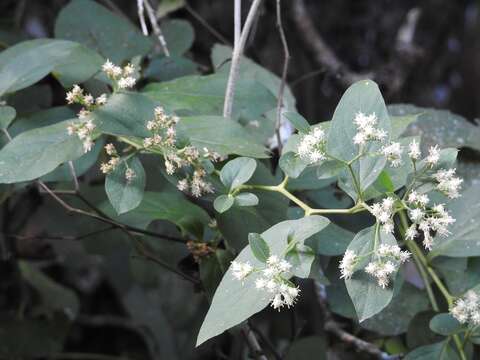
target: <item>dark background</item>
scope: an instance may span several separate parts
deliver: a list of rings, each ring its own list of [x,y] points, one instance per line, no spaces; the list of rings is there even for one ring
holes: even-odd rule
[[[379,83],[387,103],[410,103],[422,106],[448,109],[473,121],[480,114],[480,1],[440,0],[419,1],[357,0],[305,0],[303,9],[296,0],[282,0],[283,21],[291,56],[287,80],[297,100],[298,110],[312,123],[329,119],[351,78],[369,76]],[[81,302],[81,314],[66,340],[65,351],[116,354],[136,354],[135,359],[148,358],[148,353],[164,354],[157,358],[167,359],[171,346],[179,349],[181,359],[240,359],[246,354],[246,348],[241,336],[225,335],[198,350],[193,349],[192,343],[209,303],[199,290],[173,276],[160,276],[158,292],[136,293],[128,304],[117,295],[124,284],[132,282],[127,271],[109,274],[107,269],[123,269],[121,264],[128,261],[128,251],[118,251],[102,262],[96,257],[81,257],[67,264],[48,263],[53,252],[62,253],[61,248],[53,249],[39,237],[14,239],[18,258],[47,260],[46,271],[52,278],[76,291]],[[0,0],[0,48],[13,44],[22,39],[53,36],[54,21],[60,9],[69,2],[64,0]],[[227,43],[233,43],[233,0],[188,0],[188,6],[172,13],[168,17],[187,19],[195,28],[196,39],[189,56],[200,64],[205,73],[211,73],[210,52],[214,43],[223,41],[198,21],[198,15],[218,32]],[[26,189],[10,207],[10,211],[2,211],[2,230],[23,229],[25,224],[58,225],[80,229],[85,224],[67,215],[53,202],[41,199],[36,189]],[[246,48],[247,55],[276,74],[281,75],[283,63],[283,51],[277,27],[274,0],[264,0]],[[274,339],[284,339],[293,336],[287,323],[302,330],[303,335],[321,332],[321,322],[316,322],[319,310],[312,310],[306,297],[297,307],[297,315],[291,312],[273,313],[269,309],[254,320],[260,325],[266,316],[271,326],[269,336]],[[26,289],[16,282],[7,265],[0,264],[0,309],[10,308]],[[138,24],[136,0],[100,0],[101,4]],[[161,348],[147,351],[150,336],[138,330],[135,323],[139,319],[146,321],[154,319],[159,323],[150,324],[154,339]],[[360,359],[359,355],[348,349],[350,355],[344,354],[345,346],[337,342],[329,346],[335,349],[332,359]],[[122,234],[96,239],[85,246],[91,250],[98,246],[118,248],[115,237]],[[180,268],[195,273],[195,264],[187,252],[173,249],[170,253],[184,256]],[[64,90],[59,88],[52,105],[64,105]],[[374,342],[375,337],[352,327],[351,332]],[[245,18],[250,1],[243,0],[243,14]],[[171,225],[159,224],[174,232]],[[305,293],[309,293],[308,284],[303,284]],[[155,312],[159,302],[163,311]],[[278,343],[278,347],[285,348],[286,344]],[[261,341],[268,346],[268,338]],[[167,343],[175,340],[175,347]],[[474,152],[470,157],[479,158]],[[36,211],[42,205],[42,212]]]

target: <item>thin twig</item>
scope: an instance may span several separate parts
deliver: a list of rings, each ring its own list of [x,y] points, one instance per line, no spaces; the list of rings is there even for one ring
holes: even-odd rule
[[[358,350],[369,354],[378,359],[385,359],[387,358],[391,360],[401,358],[399,357],[386,357],[384,353],[375,345],[365,341],[343,330],[339,324],[334,319],[326,304],[322,286],[318,281],[314,281],[314,289],[318,304],[321,309],[324,316],[324,329],[329,332],[337,336],[342,341],[353,346]]]
[[[186,10],[201,24],[214,36],[223,43],[231,46],[231,42],[227,39],[218,31],[212,26],[194,9],[185,1],[184,5]]]
[[[353,71],[344,63],[339,59],[323,39],[316,29],[312,20],[308,13],[304,0],[297,0],[292,2],[293,6],[293,19],[299,33],[302,34],[301,39],[314,55],[314,59],[318,64],[337,76],[338,79],[343,85],[348,86],[357,81],[363,79],[370,78],[374,75],[370,73],[357,73]]]
[[[258,360],[268,360],[268,359],[265,355],[263,350],[258,342],[258,341],[248,322],[247,322],[243,325],[242,330],[242,332],[247,343],[251,351],[254,358]]]
[[[73,181],[74,185],[74,188],[76,192],[78,192],[80,188],[78,180],[73,162],[74,161],[68,161],[68,163]]]
[[[239,41],[240,39],[242,28],[242,20],[241,15],[242,5],[242,1],[240,0],[234,0],[234,46],[238,46]]]
[[[165,55],[165,56],[170,57],[170,53],[164,36],[162,31],[158,23],[155,13],[154,9],[153,9],[148,0],[143,0],[143,3],[146,11],[149,18],[150,23],[153,29],[155,35],[156,35]]]
[[[283,27],[281,13],[281,0],[276,0],[276,8],[277,26],[280,36],[282,44],[284,55],[284,61],[282,73],[281,82],[279,89],[277,102],[276,117],[275,132],[277,140],[278,151],[280,155],[282,152],[282,143],[280,131],[282,114],[284,93],[285,91],[288,68],[291,56]]]
[[[143,35],[147,36],[149,35],[148,30],[146,23],[145,16],[145,12],[143,0],[137,0],[137,7],[138,15],[142,31]]]
[[[229,76],[226,89],[224,105],[223,116],[227,118],[231,117],[232,114],[236,83],[238,79],[240,62],[248,36],[262,0],[254,0],[251,6],[238,42],[238,44],[235,44],[232,56],[232,59]]]

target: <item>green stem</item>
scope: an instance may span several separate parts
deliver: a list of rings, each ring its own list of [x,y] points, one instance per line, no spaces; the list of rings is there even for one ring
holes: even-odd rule
[[[347,166],[348,169],[352,178],[356,192],[357,192],[359,200],[362,200],[362,197],[361,190],[359,182],[356,177],[351,164],[349,163]]]
[[[431,286],[426,269],[425,269],[427,265],[426,261],[422,261],[422,254],[416,243],[413,241],[404,240],[406,245],[412,254],[417,270],[418,270],[424,284],[431,304],[434,311],[438,312],[440,310]],[[408,222],[404,211],[403,210],[399,212],[401,222],[402,234],[405,240],[405,232],[408,227]]]
[[[427,259],[417,244],[413,241],[405,241],[406,245],[412,253],[416,264],[419,270],[427,290],[433,309],[438,312],[439,308],[434,296],[427,277],[424,270],[426,270],[434,282],[437,286],[447,302],[449,309],[453,304],[453,298],[436,273],[429,265]],[[462,360],[466,360],[466,356],[463,350],[463,345],[457,333],[452,337]],[[404,209],[399,212],[402,225],[404,232],[408,227],[408,222]]]
[[[363,211],[367,210],[366,209],[363,203],[359,203],[352,207],[347,209],[324,209],[312,208],[289,191],[285,188],[288,182],[288,177],[286,177],[280,184],[275,186],[261,185],[242,185],[235,189],[230,195],[234,196],[242,190],[260,190],[276,192],[281,194],[290,200],[305,211],[305,216],[309,216],[315,214],[351,214]]]

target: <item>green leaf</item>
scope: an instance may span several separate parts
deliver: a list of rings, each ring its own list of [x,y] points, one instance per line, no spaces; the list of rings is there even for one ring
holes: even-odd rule
[[[462,197],[456,199],[448,204],[448,209],[451,216],[456,220],[449,228],[451,234],[447,237],[436,235],[434,241],[432,249],[429,255],[429,259],[441,255],[452,257],[463,257],[480,256],[480,245],[479,241],[480,235],[480,229],[478,225],[480,218],[480,194],[477,188],[473,186],[463,193]]]
[[[53,71],[57,72],[58,76],[67,76],[71,81],[82,82],[89,78],[94,74],[98,72],[103,60],[99,55],[79,44],[75,42],[61,40],[45,39],[38,39],[23,42],[5,50],[0,55],[0,96],[6,93],[11,93],[25,88],[35,83]],[[68,73],[74,69],[76,73]]]
[[[370,80],[364,80],[356,83],[349,87],[341,99],[334,113],[330,126],[327,143],[327,153],[336,158],[345,161],[349,161],[356,157],[359,151],[358,146],[353,143],[353,138],[357,132],[357,128],[353,121],[357,112],[362,112],[366,115],[375,113],[378,119],[376,127],[384,130],[390,133],[391,127],[389,115],[382,96],[376,83]],[[386,162],[385,157],[369,155],[363,157],[352,166],[358,180],[361,191],[365,190],[369,186],[375,181],[384,167]],[[380,142],[369,142],[364,146],[364,150],[369,154],[378,152],[381,146]],[[347,176],[347,183],[351,182],[350,177]]]
[[[246,57],[242,56],[240,60],[240,66],[239,73],[243,75],[241,77],[244,79],[248,79],[257,81],[267,88],[272,95],[277,98],[282,80],[276,75],[257,63]],[[232,53],[232,48],[228,46],[217,44],[214,45],[211,55],[211,60],[217,72],[228,75],[230,68]],[[295,98],[287,85],[284,92],[283,105],[287,110],[295,111]]]
[[[398,293],[394,295],[392,301],[378,314],[364,321],[360,325],[361,327],[378,333],[385,336],[392,336],[399,335],[406,332],[409,324],[415,316],[417,314],[428,309],[429,307],[429,302],[424,291],[420,290],[406,282],[405,282]]]
[[[189,233],[200,238],[203,232],[203,227],[209,223],[210,218],[206,212],[200,207],[187,200],[182,194],[175,190],[170,191],[158,192],[145,192],[142,201],[138,207],[128,213],[118,216],[112,214],[115,218],[123,223],[134,226],[145,228],[154,220],[167,220],[177,225],[184,234]]]
[[[59,12],[55,25],[55,37],[79,42],[90,48],[95,50],[103,56],[118,64],[139,55],[146,55],[150,50],[152,46],[152,40],[144,35],[125,18],[114,14],[104,7],[93,1],[87,0],[73,0]]]
[[[295,112],[285,112],[283,115],[287,118],[294,127],[300,132],[304,133],[308,133],[310,130],[310,125],[306,119],[302,116],[299,114]]]
[[[164,16],[181,8],[185,5],[185,1],[183,0],[161,0],[161,1],[157,8],[157,17],[160,18],[164,17]]]
[[[132,157],[128,159],[121,159],[120,162],[114,170],[106,176],[105,185],[105,190],[110,202],[118,214],[122,214],[132,210],[140,204],[143,198],[146,181],[145,172],[140,160],[136,157]],[[126,179],[126,173],[128,169],[132,170],[134,173],[134,177],[130,181]]]
[[[217,116],[200,116],[196,117],[182,117],[177,126],[178,131],[189,139],[192,145],[200,149],[207,147],[210,151],[215,151],[223,155],[235,154],[243,156],[258,158],[263,158],[267,157],[265,147],[250,135],[237,123],[232,120]]]
[[[296,153],[292,152],[288,152],[281,155],[279,162],[279,167],[283,170],[285,174],[294,179],[299,177],[302,172],[306,169],[307,163],[300,158]]]
[[[230,268],[228,269],[216,291],[211,305],[200,330],[197,340],[197,346],[209,339],[240,323],[267,306],[270,301],[269,296],[263,296],[255,287],[255,281],[258,275],[254,273],[249,276],[242,282],[234,279]],[[284,221],[272,227],[261,234],[270,248],[271,254],[281,256],[287,245],[287,239],[290,235],[301,246],[305,240],[325,227],[330,221],[322,216],[311,216],[298,220]],[[255,267],[264,267],[262,263],[255,258],[250,247],[246,246],[235,260],[242,262],[248,261]],[[300,277],[308,277],[310,270],[308,266],[291,268],[293,275]],[[314,257],[309,260],[311,266]]]
[[[214,203],[214,207],[217,212],[222,213],[223,213],[230,209],[233,205],[235,200],[233,196],[229,195],[220,195],[215,199]]]
[[[179,56],[183,54],[189,50],[193,44],[194,40],[194,30],[192,26],[188,21],[180,19],[169,19],[162,22],[161,27],[164,36],[167,44],[168,49],[171,55],[175,56]]]
[[[3,129],[7,129],[16,116],[16,111],[13,107],[7,106],[1,106],[0,109],[0,128]]]
[[[405,130],[405,135],[422,135],[422,149],[425,153],[429,147],[438,144],[441,148],[452,147],[456,148],[467,147],[480,151],[480,128],[461,116],[453,113],[447,110],[440,110],[429,108],[424,108],[406,104],[395,104],[388,107],[390,114],[399,116],[418,115],[417,119]]]
[[[180,115],[221,115],[223,112],[223,108],[226,84],[227,84],[228,74],[212,74],[214,75],[200,76],[196,75],[179,78],[168,82],[156,83],[150,83],[143,89],[145,94],[161,104],[169,111],[176,112]],[[274,96],[261,84],[253,80],[240,78],[236,85],[236,89],[232,117],[234,119],[243,118],[257,120],[261,115],[275,107],[276,103]]]
[[[194,62],[187,58],[173,55],[169,57],[158,57],[152,60],[147,67],[144,72],[144,76],[158,81],[169,81],[181,77],[189,75],[193,75],[197,73],[197,66]]]
[[[104,106],[101,106],[92,113],[92,117],[100,130],[106,134],[145,137],[151,136],[149,132],[146,128],[146,123],[154,117],[154,109],[157,104],[147,97],[138,93],[123,92],[112,95]]]
[[[257,233],[250,233],[248,237],[248,240],[250,248],[253,254],[257,260],[265,264],[267,260],[270,256],[270,249],[268,245],[261,235]]]
[[[205,288],[207,293],[210,300],[213,298],[214,293],[224,274],[227,270],[230,265],[230,262],[234,259],[234,255],[230,251],[222,249],[216,249],[214,254],[201,258],[199,264],[200,277],[202,284]]]
[[[33,180],[52,171],[59,165],[65,162],[78,158],[84,154],[82,143],[77,136],[70,136],[67,132],[67,127],[70,121],[65,121],[52,125],[27,131],[17,136],[13,140],[0,150],[0,183],[12,183]]]
[[[222,182],[230,191],[235,189],[241,185],[247,182],[252,176],[255,171],[257,165],[255,160],[250,158],[244,157],[240,157],[230,161],[224,165],[220,173],[220,178]]]
[[[382,171],[376,181],[378,183],[380,190],[385,193],[386,192],[392,192],[395,190],[394,185],[390,176],[386,171]]]
[[[392,127],[391,135],[391,139],[397,139],[402,136],[403,133],[405,132],[409,125],[416,121],[421,114],[419,113],[417,114],[412,114],[401,116],[390,116]],[[390,112],[390,105],[388,108]]]
[[[380,287],[374,278],[367,274],[362,269],[354,273],[351,279],[345,281],[346,286],[355,308],[360,323],[361,322],[373,316],[383,310],[390,302],[393,296],[393,286],[391,285],[386,288]],[[359,269],[364,267],[370,261],[375,242],[375,225],[361,231],[357,234],[348,247],[348,249],[353,251],[360,256],[364,256],[361,262],[357,265]],[[397,245],[397,242],[392,234],[385,234],[378,230],[378,244]],[[393,273],[391,279],[396,278]]]
[[[344,254],[348,246],[354,238],[355,234],[339,226],[334,223],[330,223],[323,231],[318,233],[311,237],[307,244],[318,254],[322,255],[331,256],[340,255]]]
[[[452,349],[447,340],[441,342],[429,345],[422,346],[416,349],[405,356],[403,360],[458,360],[459,358],[456,352]]]
[[[431,319],[430,324],[430,329],[436,333],[446,336],[457,333],[462,329],[462,324],[457,321],[450,313],[441,313],[443,314],[438,314]]]
[[[235,204],[238,206],[245,207],[250,206],[254,206],[258,205],[259,201],[258,197],[255,194],[247,192],[245,193],[241,193],[235,196]]]

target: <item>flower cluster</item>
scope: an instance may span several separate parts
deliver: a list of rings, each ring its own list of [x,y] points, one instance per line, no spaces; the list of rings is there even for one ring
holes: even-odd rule
[[[365,268],[365,272],[376,278],[378,285],[383,288],[387,287],[389,283],[391,275],[395,273],[399,266],[408,260],[411,254],[407,251],[403,251],[396,245],[381,244],[375,253],[372,258],[376,260],[370,261]]]
[[[345,254],[340,262],[339,267],[341,275],[341,278],[350,279],[353,274],[355,270],[355,267],[359,259],[359,258],[354,251],[350,250],[346,250]]]
[[[308,164],[313,164],[326,159],[325,146],[326,142],[325,133],[322,129],[317,127],[315,128],[309,133],[303,136],[298,146],[297,151],[301,159],[305,160]]]
[[[146,123],[146,127],[153,135],[144,139],[143,144],[146,149],[155,145],[162,147],[174,147],[176,140],[176,125],[180,119],[176,116],[166,114],[165,110],[161,107],[156,107],[154,110],[154,118]]]
[[[114,171],[120,163],[121,159],[114,145],[110,143],[104,146],[106,152],[110,157],[109,161],[101,163],[100,169],[104,174],[108,174]],[[127,163],[125,160],[125,164],[127,168],[124,175],[128,184],[136,177],[136,173],[133,169],[129,168]]]
[[[179,121],[179,117],[172,115],[168,115],[162,107],[156,107],[154,111],[154,118],[146,123],[146,127],[153,135],[143,140],[143,145],[146,150],[155,146],[162,150],[165,160],[165,168],[168,175],[172,175],[181,169],[185,170],[186,176],[177,182],[177,188],[181,191],[189,193],[195,197],[199,197],[207,193],[213,193],[213,186],[207,179],[207,173],[202,163],[205,159],[214,162],[218,161],[222,158],[218,153],[213,152],[206,148],[201,152],[195,147],[190,145],[180,148],[176,148],[176,126]]]
[[[410,253],[407,251],[403,251],[396,245],[381,244],[373,253],[371,257],[371,260],[364,269],[366,273],[376,278],[377,284],[383,288],[387,287],[390,281],[390,276],[395,273],[400,265],[407,261],[410,257]],[[347,250],[342,259],[339,266],[341,274],[341,278],[350,279],[356,270],[355,267],[362,258],[352,250]]]
[[[82,107],[78,114],[79,121],[69,125],[67,129],[69,135],[73,135],[76,134],[83,143],[84,152],[89,152],[92,148],[94,144],[93,139],[93,133],[96,127],[93,121],[90,117],[91,111],[97,107],[103,105],[107,102],[107,95],[103,94],[96,98],[95,98],[90,94],[85,93],[83,89],[78,85],[75,84],[71,91],[67,92],[66,99],[68,104],[80,104]]]
[[[410,142],[409,146],[408,155],[411,159],[413,161],[415,161],[419,159],[421,155],[421,152],[419,144],[417,143],[415,139],[414,139]]]
[[[242,281],[248,276],[254,272],[259,272],[260,276],[256,279],[255,284],[256,289],[266,291],[269,297],[271,305],[274,309],[279,309],[285,306],[289,307],[294,305],[298,297],[300,290],[288,280],[290,271],[292,266],[289,262],[274,255],[268,257],[266,263],[266,267],[262,269],[254,269],[248,261],[244,263],[235,261],[231,262],[232,275],[238,280]]]
[[[186,243],[188,249],[191,253],[194,259],[197,264],[203,258],[215,252],[215,249],[208,245],[207,243],[198,241],[193,241],[191,240]]]
[[[102,69],[109,79],[115,82],[115,87],[122,89],[126,89],[134,87],[137,80],[132,76],[135,72],[135,68],[132,64],[128,64],[125,66],[123,68],[114,64],[109,60],[108,60],[103,64]]]
[[[460,299],[456,300],[450,311],[453,317],[463,324],[467,323],[470,325],[476,326],[480,325],[480,298],[478,294],[472,290],[470,290]]]
[[[386,197],[381,202],[375,203],[372,205],[370,210],[372,214],[376,217],[377,221],[382,225],[382,230],[386,233],[393,233],[394,229],[393,217],[395,208],[394,207],[395,203],[395,199],[391,197]]]
[[[113,144],[110,143],[104,146],[107,155],[111,156],[111,157],[108,162],[103,162],[100,166],[101,171],[105,174],[108,174],[115,170],[115,169],[118,165],[120,161],[120,158]]]
[[[361,112],[358,112],[353,120],[354,123],[357,127],[357,132],[353,139],[354,143],[358,145],[363,145],[370,141],[382,141],[387,138],[387,133],[385,130],[374,127],[377,125],[378,119],[375,113],[367,115]]]
[[[396,142],[392,142],[391,144],[383,146],[381,150],[382,154],[386,157],[392,167],[399,167],[402,163],[402,158],[403,148],[400,143]]]
[[[443,204],[434,205],[433,207],[429,208],[427,206],[429,202],[428,196],[424,194],[419,194],[415,191],[411,191],[406,199],[406,203],[409,211],[408,212],[410,218],[413,223],[407,230],[405,235],[407,240],[413,240],[418,236],[419,230],[423,232],[424,239],[423,244],[426,249],[431,249],[433,245],[433,237],[432,232],[436,232],[443,236],[449,236],[448,226],[456,221],[447,212]]]
[[[443,169],[439,169],[434,175],[433,173],[433,178],[438,182],[437,189],[451,199],[456,198],[460,196],[459,192],[463,179],[455,176],[456,169],[449,169],[447,170]]]

